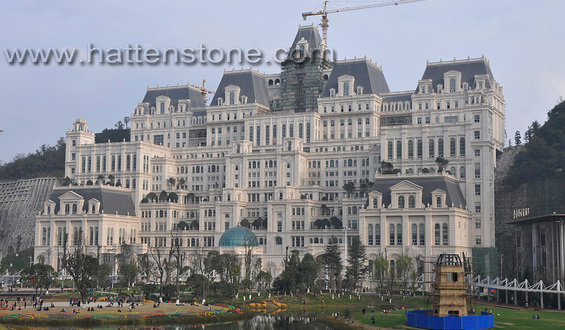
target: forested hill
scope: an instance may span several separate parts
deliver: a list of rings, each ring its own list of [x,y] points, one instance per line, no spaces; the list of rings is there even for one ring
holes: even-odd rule
[[[565,100],[554,107],[548,114],[548,119],[541,127],[535,122],[528,129],[525,135],[527,142],[516,156],[506,176],[505,183],[509,188],[519,188],[522,184],[549,180],[550,181],[562,182],[565,177]]]
[[[21,155],[15,157],[12,161],[0,166],[0,181],[12,181],[22,179],[27,179],[43,177],[63,177],[64,173],[65,153],[65,143],[62,137],[57,142],[55,146],[43,145],[36,151],[25,156]]]

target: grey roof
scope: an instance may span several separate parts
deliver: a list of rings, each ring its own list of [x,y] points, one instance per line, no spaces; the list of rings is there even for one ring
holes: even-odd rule
[[[383,101],[381,102],[394,102],[407,101],[411,101],[411,97],[413,93],[413,91],[409,91],[407,92],[402,92],[390,94],[382,94],[381,96]]]
[[[55,212],[58,212],[60,207],[60,202],[59,197],[71,191],[83,197],[84,201],[83,208],[84,212],[88,210],[88,201],[93,198],[97,200],[101,203],[100,207],[100,211],[104,211],[105,214],[112,214],[127,215],[134,216],[136,215],[134,203],[130,192],[126,190],[121,191],[115,188],[97,187],[93,186],[92,188],[78,187],[69,187],[61,189],[55,189],[49,199],[56,203]]]
[[[171,100],[171,105],[175,107],[178,105],[178,101],[188,99],[191,101],[191,107],[194,108],[204,107],[205,103],[202,97],[200,90],[192,86],[188,85],[178,86],[152,89],[148,89],[142,102],[150,104],[150,107],[156,107],[156,98],[160,96],[168,96]]]
[[[290,49],[291,50],[295,49],[298,42],[303,38],[308,42],[309,46],[308,48],[311,50],[317,49],[321,49],[321,38],[318,29],[312,25],[307,26],[300,26],[299,29],[291,46]]]
[[[490,79],[495,79],[491,71],[489,63],[484,57],[480,59],[475,59],[464,61],[454,61],[435,63],[429,63],[427,66],[421,79],[431,79],[434,90],[437,90],[437,85],[440,84],[446,85],[444,82],[444,73],[452,70],[461,72],[461,83],[466,82],[474,88],[474,83],[475,75],[488,75]],[[486,87],[490,89],[490,81],[487,80]]]
[[[252,70],[243,70],[241,71],[237,71],[225,72],[213,98],[211,104],[212,106],[217,105],[217,100],[220,96],[224,101],[227,100],[225,93],[225,88],[230,85],[234,85],[240,87],[240,96],[248,96],[248,103],[258,103],[269,107],[269,101],[267,88],[267,84],[263,76],[259,72]]]
[[[407,181],[423,187],[423,201],[424,205],[433,205],[432,198],[432,190],[440,189],[446,192],[446,205],[451,206],[452,204],[457,207],[461,206],[465,209],[466,205],[466,201],[457,180],[442,176],[429,176],[407,177],[400,177],[392,176],[390,179],[385,176],[376,179],[373,188],[374,191],[379,191],[382,195],[383,203],[387,205],[391,204],[391,187],[403,181]]]
[[[334,88],[337,92],[338,86],[338,78],[343,75],[350,75],[355,77],[354,88],[355,90],[359,86],[363,86],[363,94],[378,94],[387,93],[390,91],[383,72],[368,60],[364,58],[361,59],[344,61],[336,63],[329,77],[322,94],[323,97],[329,97],[329,89]]]

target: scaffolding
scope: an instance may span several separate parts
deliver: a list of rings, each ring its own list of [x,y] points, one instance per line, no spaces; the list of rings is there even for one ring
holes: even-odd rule
[[[48,199],[52,192],[53,188],[57,181],[57,178],[39,178],[35,179],[22,180],[7,182],[0,182],[0,238],[3,243],[0,247],[0,253],[4,256],[9,253],[29,248],[34,246],[34,237],[35,219],[38,213],[42,210],[44,201]]]

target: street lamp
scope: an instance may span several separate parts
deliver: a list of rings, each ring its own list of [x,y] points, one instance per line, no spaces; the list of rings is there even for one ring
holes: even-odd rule
[[[29,261],[30,268],[32,265],[33,267],[33,257],[29,256],[31,257],[28,257]]]

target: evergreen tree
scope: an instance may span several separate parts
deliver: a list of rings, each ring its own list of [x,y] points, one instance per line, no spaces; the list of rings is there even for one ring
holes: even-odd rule
[[[300,264],[299,271],[300,279],[300,283],[307,289],[313,290],[315,285],[315,281],[316,281],[319,269],[319,265],[311,254],[307,253],[304,256]]]
[[[365,248],[361,241],[358,237],[354,237],[351,245],[348,249],[348,267],[346,273],[348,275],[349,285],[349,290],[355,290],[359,287],[360,282],[365,276],[368,270],[366,263],[366,255]]]
[[[324,267],[328,274],[329,278],[330,289],[335,290],[341,286],[341,274],[343,266],[342,264],[341,255],[339,248],[337,244],[337,238],[331,236],[327,245],[323,258]]]

